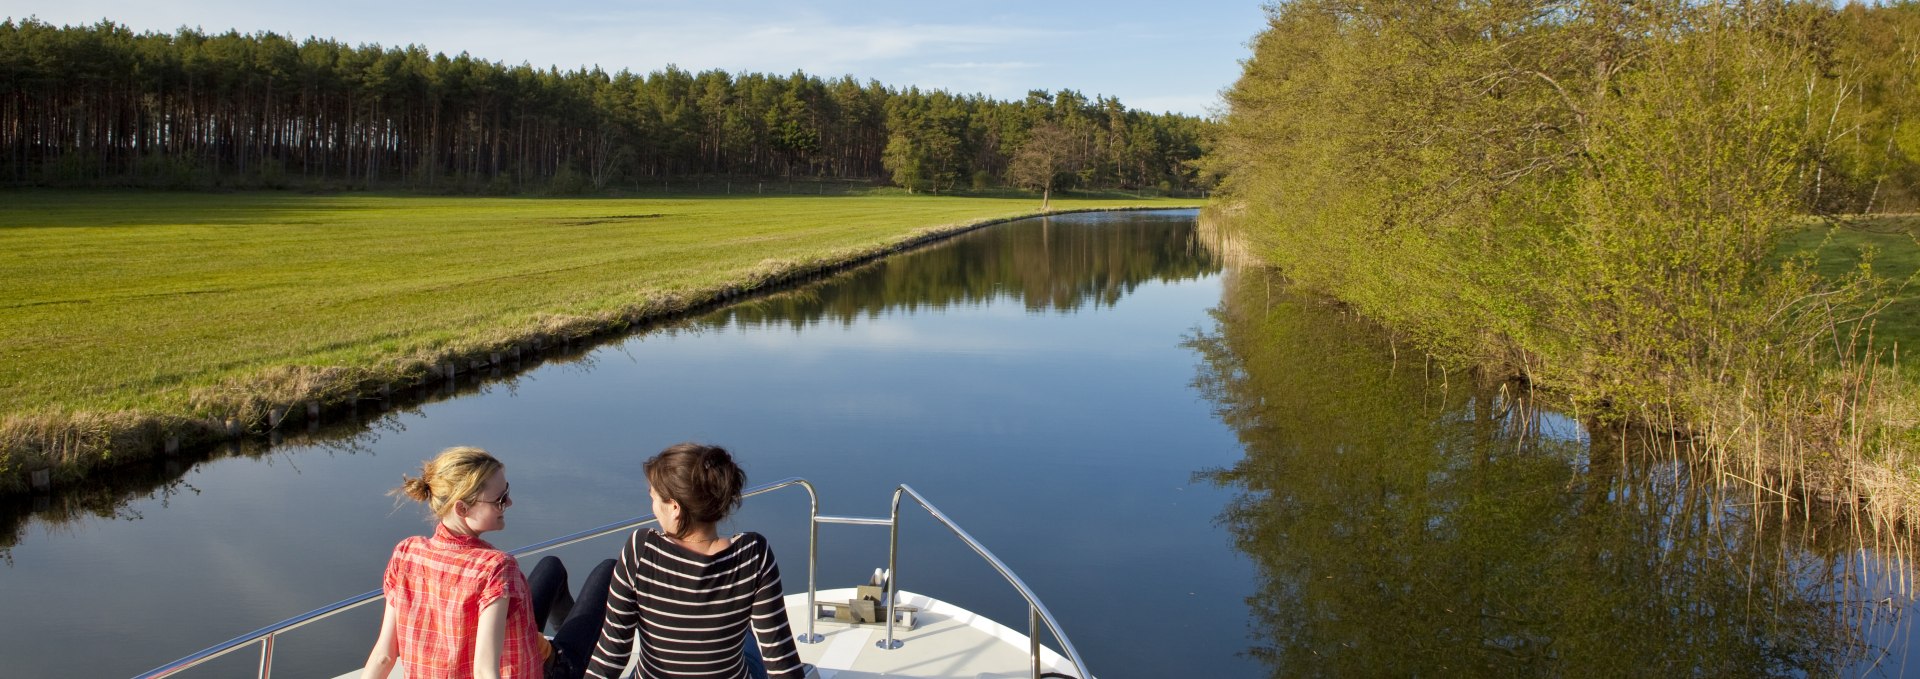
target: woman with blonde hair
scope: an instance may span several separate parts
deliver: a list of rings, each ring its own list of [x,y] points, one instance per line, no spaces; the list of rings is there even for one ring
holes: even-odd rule
[[[554,601],[566,594],[566,573],[554,557],[542,559],[531,580],[523,575],[515,558],[481,539],[480,534],[505,528],[505,511],[513,505],[504,464],[481,448],[448,448],[424,465],[420,477],[403,477],[403,485],[392,492],[425,504],[438,521],[433,535],[404,538],[395,549],[382,579],[386,603],[380,632],[362,675],[371,679],[386,679],[398,662],[410,678],[498,677],[512,679],[538,679],[544,676],[578,676],[585,664],[587,648],[598,631],[613,562],[607,559],[584,583],[580,597],[550,643],[539,632]]]

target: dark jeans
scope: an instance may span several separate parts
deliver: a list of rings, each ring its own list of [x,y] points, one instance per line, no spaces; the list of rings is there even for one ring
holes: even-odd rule
[[[578,597],[573,596],[568,592],[566,568],[557,557],[545,556],[528,576],[535,625],[544,631],[550,615],[558,610],[562,618],[555,628],[552,640],[556,657],[548,663],[548,668],[556,668],[565,679],[576,679],[583,674],[603,624],[611,578],[615,563],[612,559],[604,560],[584,579]]]
[[[749,622],[743,654],[748,673],[751,679],[770,679],[770,675],[765,666],[765,661]],[[800,667],[804,675],[814,666],[801,662]]]
[[[765,663],[749,621],[744,648],[744,660],[750,679],[770,679]]]

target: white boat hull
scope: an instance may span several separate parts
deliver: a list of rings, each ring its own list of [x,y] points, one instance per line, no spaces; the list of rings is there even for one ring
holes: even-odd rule
[[[896,604],[919,608],[915,626],[910,630],[895,627],[894,638],[902,643],[899,648],[890,650],[877,646],[888,634],[884,625],[864,624],[856,625],[828,620],[815,621],[814,632],[825,637],[817,643],[797,645],[803,661],[817,666],[821,679],[865,679],[871,677],[915,677],[922,678],[1011,679],[1031,676],[1028,636],[961,607],[903,590]],[[795,635],[805,634],[808,614],[805,593],[786,596],[787,609]],[[1070,664],[1049,648],[1041,648],[1041,671],[1077,676]],[[854,597],[855,589],[822,590],[815,595],[818,601],[844,601]]]

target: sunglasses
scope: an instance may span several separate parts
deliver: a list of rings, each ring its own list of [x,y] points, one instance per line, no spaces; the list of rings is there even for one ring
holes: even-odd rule
[[[496,500],[482,500],[476,499],[475,502],[480,502],[494,504],[503,508],[511,505],[513,501],[510,496],[510,485],[509,483]]]

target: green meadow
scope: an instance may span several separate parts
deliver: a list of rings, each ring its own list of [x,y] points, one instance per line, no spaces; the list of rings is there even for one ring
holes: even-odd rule
[[[212,392],[264,383],[261,375],[290,366],[375,367],[471,344],[505,341],[569,319],[630,319],[677,308],[727,289],[881,250],[928,232],[1038,212],[1036,199],[910,195],[644,198],[499,198],[263,193],[210,194],[109,191],[8,191],[0,197],[0,414],[62,417],[73,413],[131,411],[187,415]],[[1055,210],[1197,206],[1197,199],[1055,199]]]
[[[1841,217],[1804,230],[1781,245],[1780,253],[1814,253],[1814,270],[1826,278],[1838,280],[1855,271],[1863,261],[1869,262],[1872,274],[1887,285],[1887,304],[1871,318],[1874,345],[1883,349],[1898,348],[1903,357],[1920,347],[1920,281],[1912,281],[1916,271],[1920,271],[1920,214],[1893,215]],[[1902,358],[1902,371],[1911,379],[1920,379],[1920,363]]]

